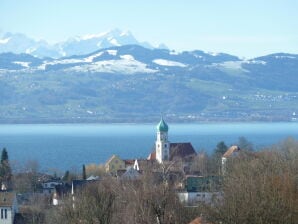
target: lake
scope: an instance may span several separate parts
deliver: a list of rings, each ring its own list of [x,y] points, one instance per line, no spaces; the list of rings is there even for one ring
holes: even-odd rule
[[[15,165],[23,164],[30,160],[34,160],[38,162],[42,171],[49,172],[55,169],[62,171],[69,169],[80,169],[83,164],[95,163],[97,164],[106,162],[111,155],[115,154],[119,155],[122,159],[146,158],[153,148],[156,134],[156,124],[48,124],[28,124],[24,125],[0,125],[0,148],[6,147],[8,151],[11,163]],[[203,149],[208,152],[212,152],[216,145],[220,141],[224,141],[228,146],[237,142],[239,137],[243,136],[258,148],[277,143],[289,136],[298,139],[298,123],[224,123],[190,124],[169,124],[169,140],[172,142],[191,142],[197,151]]]

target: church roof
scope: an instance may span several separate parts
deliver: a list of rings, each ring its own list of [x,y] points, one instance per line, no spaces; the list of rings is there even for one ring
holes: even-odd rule
[[[197,155],[196,154],[196,152],[193,147],[191,143],[187,142],[189,143],[170,143],[170,159],[171,161],[177,158],[185,159],[191,156]],[[147,159],[148,160],[155,160],[156,158],[156,152],[154,147],[152,153],[150,153]]]
[[[169,127],[168,126],[164,120],[163,119],[162,117],[158,125],[157,126],[157,130],[160,132],[168,132]]]
[[[182,158],[182,159],[186,158],[190,156],[196,155],[196,152],[193,147],[191,143],[187,142],[189,143],[170,143],[170,160],[172,160],[176,158]]]

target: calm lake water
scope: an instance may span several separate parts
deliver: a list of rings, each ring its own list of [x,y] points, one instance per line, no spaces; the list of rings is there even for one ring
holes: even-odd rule
[[[111,155],[116,154],[123,158],[146,158],[153,148],[156,132],[156,124],[67,124],[57,125],[41,124],[35,125],[0,125],[0,149],[6,147],[8,151],[10,160],[12,164],[23,164],[27,161],[32,160],[38,161],[41,170],[50,172],[56,169],[63,171],[70,169],[80,169],[83,164],[95,163],[97,164],[106,162]],[[224,141],[228,146],[238,141],[239,136],[243,136],[258,148],[277,143],[290,136],[298,139],[298,123],[225,123],[221,124],[216,123],[212,124],[169,124],[169,140],[172,142],[191,142],[197,151],[204,149],[208,152],[211,152],[219,141]]]

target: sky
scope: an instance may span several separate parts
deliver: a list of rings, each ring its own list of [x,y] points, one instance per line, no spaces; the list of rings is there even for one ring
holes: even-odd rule
[[[74,36],[99,33],[112,29],[129,30],[140,41],[147,41],[154,45],[164,43],[171,49],[179,51],[186,50],[203,50],[209,52],[223,52],[249,58],[279,52],[298,53],[298,0],[251,0],[247,1],[235,0],[133,0],[14,0],[0,0],[0,33],[10,32],[15,33],[23,33],[35,39],[44,39],[51,43],[62,41]]]

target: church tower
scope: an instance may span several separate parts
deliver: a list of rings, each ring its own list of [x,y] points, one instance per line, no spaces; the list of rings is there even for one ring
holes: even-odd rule
[[[162,118],[161,119],[161,120],[157,126],[157,137],[155,145],[156,159],[159,163],[162,163],[164,161],[168,161],[169,159],[169,155],[170,143],[168,140],[168,126]]]

